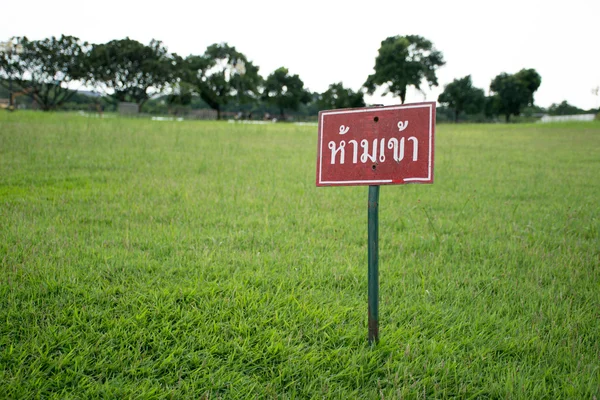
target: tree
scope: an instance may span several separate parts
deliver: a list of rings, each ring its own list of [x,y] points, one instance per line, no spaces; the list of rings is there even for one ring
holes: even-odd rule
[[[541,76],[533,69],[524,69],[515,74],[501,73],[493,79],[490,85],[490,89],[495,98],[494,103],[498,113],[505,115],[506,122],[510,122],[510,115],[519,115],[525,106],[533,106],[534,102],[534,93],[539,87],[541,83]]]
[[[584,114],[586,111],[570,104],[566,100],[558,104],[553,103],[548,109],[548,114],[553,116],[562,115],[571,115]]]
[[[341,82],[332,84],[329,86],[328,90],[322,93],[318,101],[318,105],[321,110],[326,109],[350,108],[357,107],[365,107],[364,95],[361,91],[355,92],[348,88],[344,88]]]
[[[7,42],[0,42],[0,89],[6,89],[6,95],[9,99],[9,110],[14,111],[14,106],[13,102],[14,98],[14,91],[17,85],[15,81],[21,77],[23,73],[23,66],[21,62],[20,56],[23,52],[23,46],[22,42],[28,40],[25,38],[12,37]]]
[[[491,119],[493,118],[495,119],[498,115],[498,111],[500,107],[499,104],[499,100],[498,96],[491,95],[493,96],[486,96],[484,100],[484,114],[487,118]]]
[[[541,77],[535,69],[523,69],[515,74],[517,78],[522,82],[527,89],[528,93],[526,106],[534,106],[534,94],[537,90],[541,84]]]
[[[191,89],[184,83],[178,83],[174,90],[169,95],[165,96],[165,102],[168,107],[168,112],[171,114],[177,114],[191,104],[193,99],[193,94]]]
[[[221,119],[221,112],[224,106],[231,102],[236,101],[240,104],[254,101],[258,96],[258,89],[262,81],[261,77],[258,72],[259,68],[249,61],[245,55],[226,43],[210,45],[202,56],[191,55],[185,59],[185,67],[181,79],[194,88],[195,92],[213,109],[217,111],[217,119]]]
[[[438,98],[439,103],[445,105],[454,110],[454,121],[458,122],[459,113],[465,112],[468,114],[478,114],[483,108],[485,100],[485,95],[483,90],[475,87],[472,84],[471,76],[469,75],[456,80],[445,86],[444,90]]]
[[[391,36],[381,42],[381,46],[375,61],[374,74],[369,75],[364,85],[369,94],[373,94],[377,86],[385,87],[384,95],[390,93],[400,97],[402,104],[406,101],[407,86],[413,86],[419,91],[424,80],[431,87],[438,85],[436,70],[445,64],[442,53],[434,48],[432,42],[418,35],[409,35],[407,36]]]
[[[14,89],[13,83],[19,91],[26,93],[45,111],[56,109],[70,99],[75,93],[70,86],[77,82],[82,83],[85,79],[85,67],[88,54],[88,44],[73,36],[63,35],[59,38],[53,37],[31,42],[25,37],[15,37],[10,40],[10,47],[20,51],[0,51],[0,80],[9,84],[11,93]]]
[[[140,111],[147,100],[152,96],[160,93],[175,80],[175,59],[163,45],[161,41],[152,40],[148,46],[127,37],[127,38],[93,46],[90,57],[88,67],[90,79],[116,100],[121,102],[130,101],[137,103]]]
[[[288,69],[284,67],[280,67],[268,76],[264,85],[263,98],[266,102],[275,106],[279,109],[281,118],[285,119],[284,110],[298,110],[300,104],[307,104],[311,99],[311,93],[304,88],[304,84],[298,75],[290,75]]]

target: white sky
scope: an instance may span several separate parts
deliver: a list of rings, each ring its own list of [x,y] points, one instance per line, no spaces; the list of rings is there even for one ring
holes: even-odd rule
[[[299,76],[311,91],[324,92],[331,83],[340,82],[357,91],[372,71],[380,44],[387,36],[416,34],[427,37],[444,55],[447,64],[438,71],[439,87],[425,93],[409,92],[407,102],[436,99],[445,84],[471,73],[475,86],[488,90],[491,79],[501,72],[514,73],[523,68],[535,68],[542,77],[542,83],[535,97],[536,104],[546,107],[564,100],[583,109],[600,107],[600,98],[592,94],[592,89],[600,85],[600,0],[538,1],[521,0],[483,1],[401,1],[345,1],[309,0],[296,2],[257,0],[190,1],[172,0],[157,1],[105,0],[91,2],[64,0],[50,1],[30,0],[25,2],[5,1],[1,7],[0,40],[25,35],[32,39],[69,34],[94,43],[129,37],[147,44],[153,38],[162,40],[170,51],[183,55],[200,54],[212,43],[227,42],[242,52],[259,67],[263,77],[282,65]],[[368,103],[398,104],[399,100],[389,96],[367,98]]]

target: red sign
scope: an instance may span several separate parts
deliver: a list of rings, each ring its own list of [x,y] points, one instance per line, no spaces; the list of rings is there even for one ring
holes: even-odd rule
[[[378,185],[414,183],[433,183],[434,147],[434,137],[436,113],[436,102],[425,102],[395,106],[321,111],[319,115],[319,124],[318,151],[316,177],[316,186]]]

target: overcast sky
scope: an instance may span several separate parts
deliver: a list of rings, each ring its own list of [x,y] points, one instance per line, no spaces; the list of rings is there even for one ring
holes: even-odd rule
[[[32,39],[69,34],[90,42],[98,43],[127,37],[146,43],[153,38],[162,40],[170,51],[183,55],[200,54],[212,43],[226,42],[234,46],[260,67],[261,75],[266,76],[281,65],[300,77],[311,91],[324,92],[331,83],[340,82],[357,91],[372,71],[380,42],[389,36],[415,34],[427,37],[444,55],[446,65],[438,71],[439,87],[424,93],[408,92],[407,102],[436,100],[444,85],[471,73],[475,85],[488,92],[490,81],[501,72],[514,73],[523,68],[535,68],[542,77],[542,83],[535,97],[536,104],[545,107],[564,100],[583,109],[600,107],[600,98],[592,94],[592,89],[600,85],[600,0],[538,1],[519,0],[485,1],[377,1],[300,1],[234,0],[185,2],[179,0],[153,1],[102,0],[98,1],[30,0],[26,2],[4,1],[1,7],[0,40],[25,35]],[[366,100],[388,105],[397,104],[399,100],[388,95],[382,98],[376,96]]]

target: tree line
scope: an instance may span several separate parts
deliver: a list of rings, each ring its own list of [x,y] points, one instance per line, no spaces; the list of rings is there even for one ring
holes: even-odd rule
[[[153,40],[147,45],[127,37],[100,44],[87,43],[74,36],[64,35],[31,41],[26,37],[12,37],[0,47],[0,84],[9,90],[27,94],[43,110],[53,110],[62,106],[77,93],[73,89],[75,84],[97,90],[116,102],[135,102],[140,111],[151,98],[162,95],[165,103],[171,108],[189,106],[196,97],[215,111],[220,120],[222,111],[233,104],[239,107],[251,104],[265,104],[277,109],[280,116],[284,119],[286,112],[298,110],[301,105],[312,104],[315,110],[366,106],[364,96],[382,88],[384,94],[393,94],[405,103],[408,86],[422,91],[423,85],[438,86],[437,70],[445,64],[442,52],[436,49],[431,41],[418,35],[392,36],[382,41],[374,65],[374,72],[366,78],[364,85],[356,91],[334,82],[323,94],[310,92],[300,77],[282,66],[264,77],[259,72],[259,67],[240,51],[226,43],[218,43],[208,46],[203,54],[183,56],[170,52],[161,41]],[[461,115],[483,113],[487,117],[504,116],[507,122],[528,106],[533,106],[535,93],[541,84],[541,76],[533,69],[523,69],[515,74],[501,73],[492,80],[487,97],[482,89],[474,87],[470,76],[456,79],[445,87],[438,101],[452,112],[457,122]]]
[[[276,107],[282,118],[287,110],[297,110],[300,104],[305,104],[313,100],[313,94],[306,89],[301,78],[284,67],[280,67],[264,78],[259,74],[259,68],[241,52],[226,43],[209,45],[203,54],[184,57],[170,52],[161,41],[153,40],[146,45],[129,38],[114,40],[100,44],[91,44],[73,36],[63,36],[30,41],[27,37],[14,37],[4,44],[0,52],[0,84],[11,92],[15,90],[28,95],[43,110],[53,110],[60,107],[77,94],[73,89],[75,82],[81,87],[94,88],[117,102],[135,102],[141,110],[151,97],[166,94],[165,101],[173,107],[191,104],[193,96],[201,98],[204,103],[217,112],[219,120],[224,107],[233,102],[240,104],[263,102]],[[340,84],[334,84],[317,99],[323,106],[340,107],[351,107],[364,106],[363,96],[345,88]]]
[[[486,97],[482,89],[474,87],[470,75],[455,80],[446,86],[438,99],[441,105],[445,105],[454,111],[454,119],[457,123],[460,113],[477,114],[483,111],[486,116],[491,117],[498,115],[503,115],[508,123],[511,115],[518,116],[526,106],[534,107],[534,95],[541,83],[541,76],[533,69],[523,69],[514,74],[502,73],[493,79],[490,85],[490,96]]]

